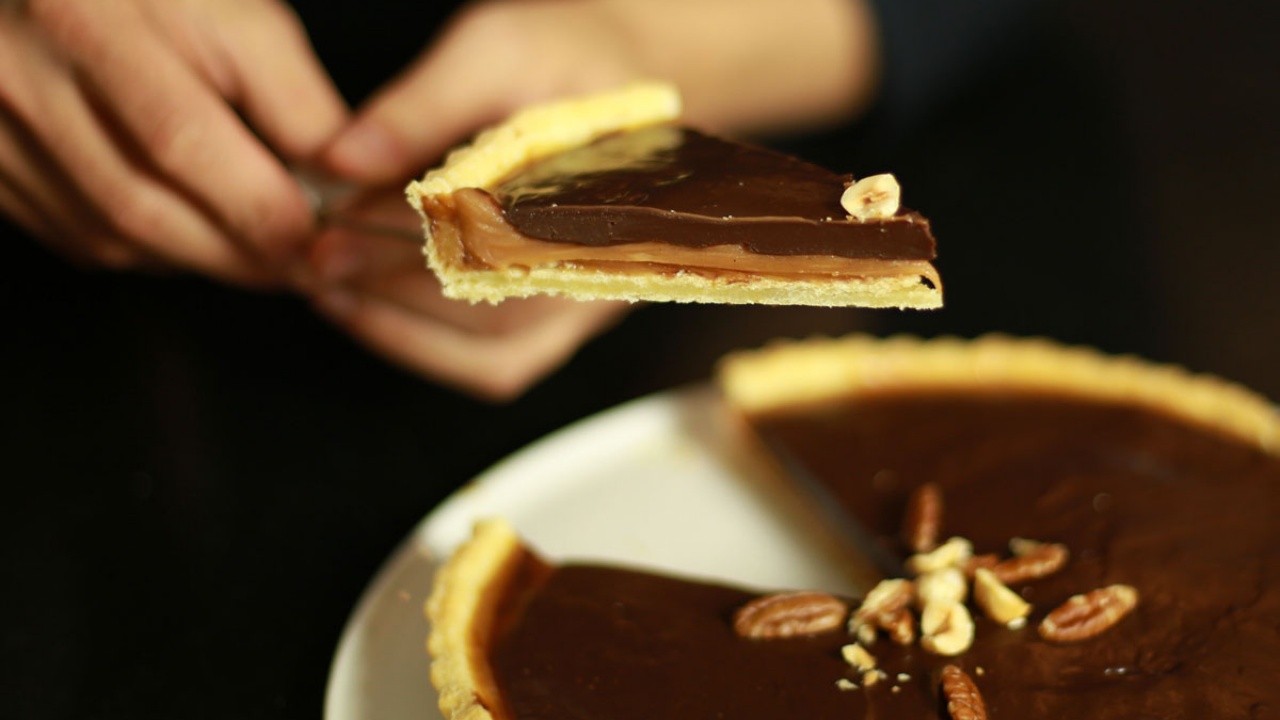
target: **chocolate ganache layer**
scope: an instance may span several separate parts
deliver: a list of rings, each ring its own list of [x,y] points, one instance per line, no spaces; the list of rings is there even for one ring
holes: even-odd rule
[[[504,708],[490,708],[498,718],[614,718],[945,718],[937,674],[949,662],[962,666],[976,680],[991,718],[1262,718],[1280,713],[1280,459],[1241,441],[1151,409],[1049,394],[949,390],[877,394],[752,417],[757,433],[801,459],[893,552],[907,552],[896,543],[910,491],[925,482],[937,483],[946,495],[944,533],[972,539],[976,552],[1000,552],[1014,536],[1063,543],[1072,551],[1068,565],[1057,574],[1013,587],[1035,606],[1028,626],[1014,630],[978,616],[975,643],[959,658],[944,658],[882,639],[871,648],[889,679],[872,687],[838,690],[835,679],[854,676],[838,650],[852,639],[843,630],[805,638],[759,640],[736,636],[731,614],[754,595],[743,590],[622,569],[580,565],[552,566],[526,554],[523,571],[511,571],[487,650]],[[1036,634],[1035,623],[1070,596],[1113,583],[1132,584],[1142,595],[1140,606],[1106,633],[1075,644],[1050,643]]]
[[[907,210],[885,219],[851,220],[839,201],[844,187],[850,179],[794,157],[757,146],[720,139],[685,127],[654,126],[607,136],[585,146],[537,161],[497,186],[493,192],[510,223],[524,235],[546,241],[604,246],[653,241],[693,248],[734,245],[760,255],[821,255],[888,260],[927,260],[935,258],[935,244],[925,217]]]

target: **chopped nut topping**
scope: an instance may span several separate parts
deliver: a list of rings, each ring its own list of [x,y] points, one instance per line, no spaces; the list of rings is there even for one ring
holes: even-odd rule
[[[973,552],[972,544],[966,538],[954,537],[932,551],[925,553],[917,553],[906,560],[906,568],[911,574],[918,575],[950,567],[963,567],[964,563],[972,556]]]
[[[858,220],[889,218],[896,214],[900,206],[901,188],[892,174],[880,174],[863,178],[850,185],[844,192],[841,198],[841,205],[852,217]]]
[[[800,591],[767,595],[756,598],[739,609],[734,615],[734,628],[738,635],[750,638],[771,639],[820,634],[838,629],[845,623],[849,609],[845,602],[830,594],[810,591]]]
[[[888,678],[888,676],[884,671],[877,669],[872,669],[863,673],[862,678],[864,686],[869,688]]]
[[[947,711],[952,720],[986,720],[988,716],[984,702],[976,684],[971,677],[956,665],[948,665],[942,669],[941,678],[942,693],[946,701]]]
[[[963,603],[968,595],[968,584],[962,570],[956,567],[948,567],[925,573],[916,579],[916,598],[918,607],[923,607],[929,603]]]
[[[938,603],[926,605],[921,614],[921,647],[934,654],[948,656],[955,656],[968,650],[974,639],[975,625],[966,606],[959,603]]]
[[[908,579],[887,579],[880,582],[868,592],[859,608],[853,614],[848,628],[865,646],[874,643],[877,629],[887,629],[897,638],[902,636],[902,611],[908,608],[914,595],[914,584]],[[908,643],[914,640],[914,623],[912,622],[912,639]],[[906,612],[907,621],[911,621],[910,613]]]
[[[891,640],[896,644],[904,646],[910,645],[916,641],[916,626],[915,617],[909,608],[902,608],[897,611],[880,619],[880,628],[886,631]]]
[[[992,620],[1015,629],[1024,626],[1032,607],[1023,598],[1000,581],[993,571],[985,568],[978,568],[974,576],[974,600]]]
[[[860,686],[848,678],[838,678],[836,681],[836,687],[842,691],[857,690]]]
[[[879,628],[876,624],[866,623],[857,623],[851,622],[849,630],[854,635],[858,642],[866,646],[872,645],[876,642]]]
[[[1138,593],[1132,586],[1116,584],[1069,598],[1066,602],[1049,613],[1039,625],[1039,632],[1042,637],[1053,642],[1074,642],[1094,637],[1115,625],[1137,605]]]
[[[855,643],[842,646],[841,653],[844,660],[851,666],[860,671],[866,671],[877,667],[877,659],[872,655],[861,645]]]
[[[940,536],[943,505],[941,490],[936,483],[929,482],[918,486],[911,494],[907,502],[903,526],[903,539],[913,553],[922,553],[932,551],[937,545]]]

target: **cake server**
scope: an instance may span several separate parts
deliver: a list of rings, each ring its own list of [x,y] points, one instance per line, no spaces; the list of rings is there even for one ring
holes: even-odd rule
[[[779,468],[798,492],[802,500],[808,503],[819,516],[826,529],[831,532],[841,548],[852,579],[863,591],[868,590],[882,579],[907,577],[902,560],[883,546],[854,513],[848,511],[825,484],[787,448],[780,443],[761,437],[762,441],[771,453]]]
[[[291,169],[291,175],[303,190],[319,225],[342,227],[359,233],[393,238],[421,244],[423,239],[420,229],[372,221],[357,216],[350,212],[351,202],[363,188],[355,183],[305,169],[296,167]]]

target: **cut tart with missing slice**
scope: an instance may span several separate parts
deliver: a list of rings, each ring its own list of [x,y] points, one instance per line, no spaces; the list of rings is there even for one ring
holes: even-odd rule
[[[645,570],[547,561],[500,521],[486,521],[440,572],[431,599],[433,674],[446,716],[474,719],[768,717],[1020,718],[1250,717],[1280,702],[1280,545],[1280,421],[1268,402],[1234,385],[1177,369],[1043,342],[989,338],[971,342],[847,339],[785,343],[728,357],[717,376],[751,453],[782,448],[822,482],[910,570],[904,578],[887,578],[861,598],[839,598],[815,592],[769,594]]]
[[[891,176],[873,176],[857,181],[777,151],[709,135],[677,124],[681,105],[676,89],[662,83],[640,83],[609,92],[530,106],[451,153],[444,164],[407,188],[408,199],[424,219],[426,258],[450,298],[494,302],[541,293],[588,299],[930,308],[941,306],[941,281],[932,263],[936,250],[927,219],[899,205],[899,187]]]

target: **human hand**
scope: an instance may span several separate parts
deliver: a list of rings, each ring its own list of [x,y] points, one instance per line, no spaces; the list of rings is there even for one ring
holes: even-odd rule
[[[639,78],[663,77],[681,86],[689,122],[716,129],[753,129],[804,125],[852,111],[870,92],[876,70],[866,7],[854,0],[560,0],[475,2],[462,11],[415,63],[371,99],[319,159],[332,173],[361,182],[403,185],[476,130],[533,101],[596,90]],[[384,239],[331,230],[315,246],[320,308],[367,345],[420,372],[495,398],[512,396],[569,357],[576,347],[621,315],[628,305],[615,303],[579,303],[550,298],[507,301],[497,306],[474,306],[444,298],[417,251]],[[416,223],[397,189],[388,210]]]
[[[314,56],[301,26],[287,6],[276,0],[0,0],[0,208],[37,236],[74,258],[111,267],[156,266],[192,270],[241,285],[276,284],[290,276],[289,259],[301,253],[314,221],[305,197],[280,160],[300,161],[310,157],[346,122],[346,108]]]
[[[675,83],[683,94],[686,121],[709,130],[735,132],[792,131],[846,118],[870,102],[880,72],[874,22],[865,0],[599,0],[484,0],[466,5],[418,60],[362,106],[355,119],[321,156],[329,171],[365,182],[405,183],[475,131],[532,102],[607,88],[630,80],[659,78]]]
[[[369,348],[412,371],[489,400],[509,400],[567,360],[581,344],[619,318],[630,307],[628,303],[571,301],[559,298],[541,297],[505,301],[499,305],[473,304],[444,298],[436,277],[425,268],[420,242],[421,228],[417,215],[409,208],[399,186],[367,192],[341,208],[340,219],[320,233],[312,247],[314,298],[317,309]]]

